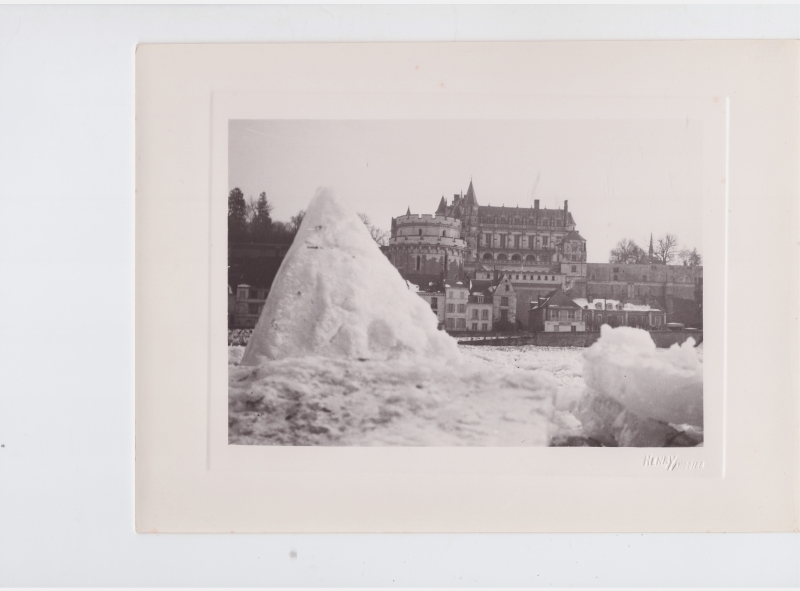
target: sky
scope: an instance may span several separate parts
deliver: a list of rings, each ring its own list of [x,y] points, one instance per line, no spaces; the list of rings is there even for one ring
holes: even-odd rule
[[[587,241],[587,262],[608,262],[610,250],[623,238],[633,239],[647,251],[651,231],[655,239],[667,233],[677,234],[680,246],[702,250],[702,130],[699,122],[684,120],[460,120],[378,121],[230,120],[229,125],[229,189],[239,187],[247,199],[256,199],[263,190],[274,207],[273,219],[286,221],[306,206],[319,186],[328,186],[355,209],[368,215],[374,224],[388,231],[392,218],[410,212],[433,214],[442,195],[451,203],[454,194],[466,191],[471,178],[480,205],[529,208],[537,198],[542,208],[562,208],[567,199],[579,232]]]

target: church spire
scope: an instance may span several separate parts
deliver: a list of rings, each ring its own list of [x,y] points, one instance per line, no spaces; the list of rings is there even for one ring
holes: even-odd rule
[[[411,215],[410,209],[410,205],[407,210],[406,216]]]
[[[467,206],[475,207],[479,206],[476,198],[474,189],[472,181],[472,177],[469,185],[466,196],[465,201]]]
[[[654,256],[653,241],[653,236],[651,231],[649,248],[648,257],[649,255],[649,260],[652,262]]]

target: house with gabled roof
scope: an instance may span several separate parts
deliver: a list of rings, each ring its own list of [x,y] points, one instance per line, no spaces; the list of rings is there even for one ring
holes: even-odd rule
[[[529,324],[532,332],[586,332],[586,327],[583,316],[583,309],[560,289],[556,289],[545,296],[541,296],[535,301],[530,302]]]

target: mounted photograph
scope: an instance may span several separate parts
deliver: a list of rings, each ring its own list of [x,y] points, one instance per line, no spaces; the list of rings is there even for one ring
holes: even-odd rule
[[[703,161],[701,125],[689,120],[228,120],[228,441],[229,445],[312,446],[698,447],[703,445]]]

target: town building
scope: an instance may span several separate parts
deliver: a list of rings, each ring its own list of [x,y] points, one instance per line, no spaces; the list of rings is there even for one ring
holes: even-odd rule
[[[586,332],[586,326],[583,314],[583,308],[577,303],[570,299],[561,289],[557,289],[545,296],[541,296],[535,301],[530,302],[530,332]]]
[[[667,313],[659,308],[646,304],[635,304],[612,299],[593,299],[577,298],[572,301],[582,309],[586,324],[587,330],[598,331],[603,324],[607,324],[613,327],[622,326],[627,326],[650,330],[665,330],[667,323]]]
[[[234,328],[251,328],[255,327],[267,298],[269,293],[269,288],[264,288],[252,287],[246,284],[239,284],[236,289],[233,313],[233,317],[229,314],[229,327]]]

